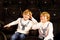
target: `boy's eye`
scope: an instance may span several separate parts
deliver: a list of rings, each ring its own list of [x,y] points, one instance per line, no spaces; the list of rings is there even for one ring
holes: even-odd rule
[[[29,16],[31,15],[26,15]]]

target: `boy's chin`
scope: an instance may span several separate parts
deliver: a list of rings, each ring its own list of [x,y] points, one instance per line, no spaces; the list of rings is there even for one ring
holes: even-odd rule
[[[29,19],[25,19],[23,20],[27,20]]]

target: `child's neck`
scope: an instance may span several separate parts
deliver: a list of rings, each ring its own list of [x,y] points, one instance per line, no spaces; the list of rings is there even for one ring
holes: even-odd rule
[[[42,23],[45,23],[49,21],[47,21],[42,21]]]
[[[23,18],[24,21],[26,21],[28,20]]]

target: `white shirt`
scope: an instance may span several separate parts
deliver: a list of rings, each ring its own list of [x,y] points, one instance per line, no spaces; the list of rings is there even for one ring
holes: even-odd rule
[[[52,23],[48,21],[48,22],[44,23],[44,24],[41,22],[38,23],[33,26],[32,29],[35,29],[33,30],[38,29],[39,29],[39,38],[41,36],[40,31],[43,33],[42,27],[43,29],[47,27],[47,24],[48,26],[49,31],[47,37],[48,38],[53,37],[53,24]],[[48,24],[49,23],[49,26]]]
[[[16,21],[13,21],[13,22],[9,23],[9,25],[15,25],[18,24],[18,27],[17,29],[16,32],[23,33],[26,34],[29,33],[29,31],[31,28],[33,24],[36,22],[37,22],[33,17],[31,22],[31,20],[27,20],[25,21],[23,18],[18,18]],[[27,24],[27,25],[24,30],[22,30],[21,21],[20,20],[22,20],[22,24]],[[29,23],[28,23],[29,22]],[[34,22],[34,23],[33,22]],[[28,24],[27,23],[28,23]]]

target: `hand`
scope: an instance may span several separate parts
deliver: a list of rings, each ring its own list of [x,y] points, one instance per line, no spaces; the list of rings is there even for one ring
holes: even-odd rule
[[[5,25],[4,28],[7,27],[11,27],[9,25]]]
[[[30,15],[30,19],[32,19],[32,15]]]

